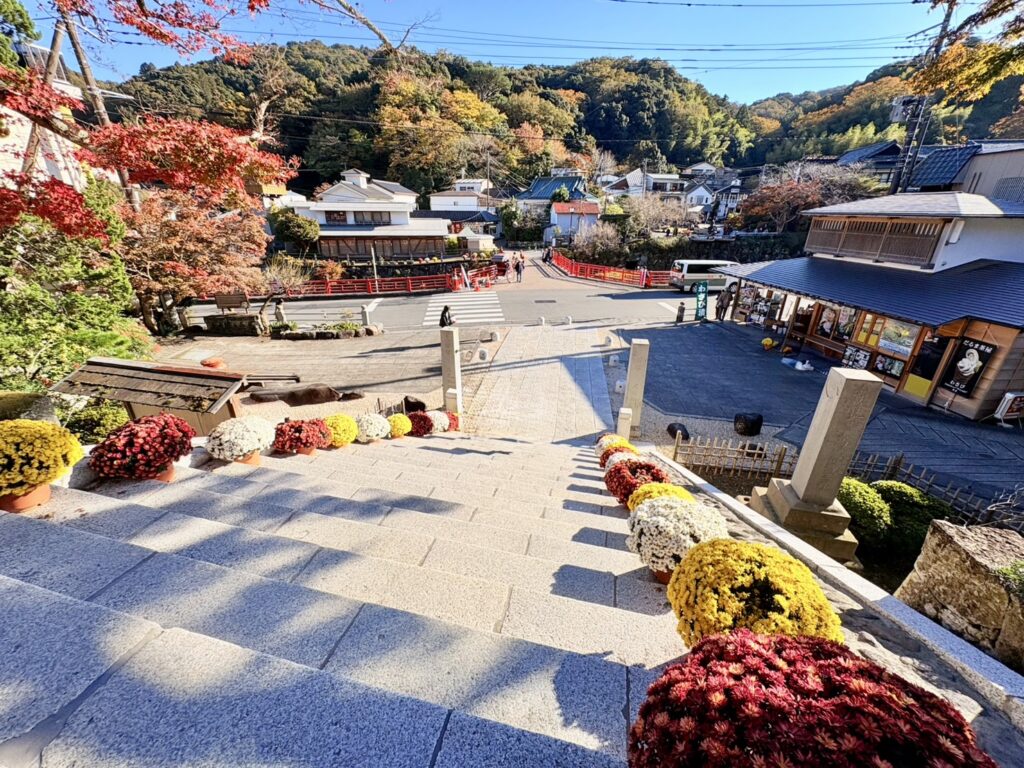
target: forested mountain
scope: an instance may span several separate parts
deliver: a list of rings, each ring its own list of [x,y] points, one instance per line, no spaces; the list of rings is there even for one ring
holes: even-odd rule
[[[116,102],[124,118],[145,112],[206,118],[264,135],[282,153],[302,158],[302,171],[294,186],[307,192],[351,165],[399,181],[424,194],[444,187],[460,174],[489,175],[500,184],[523,186],[553,166],[572,165],[597,172],[646,162],[651,172],[704,160],[738,167],[796,159],[809,154],[833,154],[900,133],[888,120],[892,97],[907,93],[899,66],[878,70],[862,83],[798,95],[783,93],[744,107],[712,94],[659,59],[598,58],[563,66],[498,67],[447,54],[408,54],[398,59],[378,56],[373,50],[311,41],[259,47],[245,64],[219,59],[160,69],[145,64],[138,75],[112,87],[135,98],[133,102]],[[929,139],[985,138],[1017,107],[1022,78],[1007,78],[976,106],[934,108]]]

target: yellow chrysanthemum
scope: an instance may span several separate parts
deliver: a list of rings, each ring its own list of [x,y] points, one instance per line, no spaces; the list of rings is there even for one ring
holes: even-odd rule
[[[627,506],[631,513],[640,504],[651,499],[667,496],[674,497],[686,502],[694,503],[695,499],[690,492],[679,486],[669,483],[648,483],[637,489],[628,499]]]
[[[410,419],[405,414],[397,413],[387,418],[391,428],[391,438],[396,439],[406,436],[411,431],[412,427]]]
[[[84,456],[82,448],[77,438],[68,430],[56,424],[25,419],[0,421],[0,495],[12,494],[23,495],[36,486],[50,483],[62,476]]]
[[[353,417],[345,414],[336,414],[323,419],[331,434],[331,447],[338,448],[346,446],[354,442],[358,433],[358,427]]]

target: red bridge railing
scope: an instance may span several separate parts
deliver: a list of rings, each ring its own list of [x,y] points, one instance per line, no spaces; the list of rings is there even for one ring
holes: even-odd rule
[[[552,263],[568,276],[615,283],[640,287],[669,287],[669,271],[630,270],[575,261],[567,257],[559,251],[553,251]]]
[[[317,280],[308,281],[298,288],[286,291],[287,296],[355,295],[394,294],[424,292],[440,292],[453,290],[453,279],[450,274],[438,275],[360,279]]]

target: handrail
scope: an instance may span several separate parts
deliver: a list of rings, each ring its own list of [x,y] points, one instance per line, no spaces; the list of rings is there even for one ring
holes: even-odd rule
[[[635,286],[644,288],[669,286],[669,271],[632,270],[575,261],[567,257],[558,250],[554,250],[552,254],[552,264],[568,276]]]
[[[314,280],[305,282],[298,288],[286,290],[288,297],[304,296],[347,295],[369,295],[393,293],[411,293],[433,291],[453,291],[453,280],[450,274],[437,275],[379,278],[356,279]]]

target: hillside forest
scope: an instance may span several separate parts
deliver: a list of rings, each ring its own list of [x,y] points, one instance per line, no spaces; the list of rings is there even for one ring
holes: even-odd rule
[[[596,58],[565,66],[500,67],[444,53],[406,55],[399,62],[369,49],[310,41],[255,48],[245,63],[219,58],[161,69],[143,64],[137,76],[108,86],[134,98],[114,103],[122,120],[146,114],[208,120],[256,134],[273,151],[302,160],[299,175],[289,186],[307,193],[351,166],[400,182],[424,195],[444,188],[461,175],[488,176],[500,186],[521,188],[553,167],[574,166],[594,175],[646,165],[652,173],[703,161],[748,169],[766,163],[780,164],[811,155],[834,155],[878,140],[902,138],[903,128],[889,121],[892,98],[909,93],[909,66],[892,65],[875,71],[863,81],[823,91],[780,94],[748,105],[737,104],[680,75],[669,63],[658,59]],[[973,104],[934,100],[926,141],[935,143],[987,138],[1024,138],[1020,93],[1024,77],[1009,75]]]

